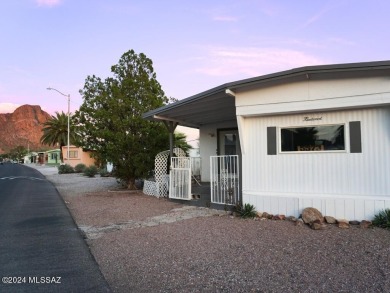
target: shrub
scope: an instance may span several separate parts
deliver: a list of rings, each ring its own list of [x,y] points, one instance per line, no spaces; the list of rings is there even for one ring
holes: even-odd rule
[[[80,163],[76,165],[74,169],[75,172],[78,173],[83,173],[86,168],[86,165],[82,163]]]
[[[101,169],[100,168],[99,173],[101,177],[106,177],[110,176],[110,173],[104,168],[105,169]]]
[[[390,229],[390,210],[388,207],[387,209],[380,211],[378,214],[374,216],[374,220],[372,222],[373,225],[379,227],[383,228]]]
[[[85,168],[84,172],[82,173],[86,176],[90,177],[94,177],[98,172],[98,168],[96,166],[92,165],[90,166]]]
[[[65,174],[74,173],[74,171],[73,167],[68,164],[65,164],[58,166],[58,174]]]
[[[237,212],[241,218],[252,218],[256,217],[257,213],[255,208],[253,205],[246,203],[243,207],[241,204],[237,204],[235,207],[235,212]]]

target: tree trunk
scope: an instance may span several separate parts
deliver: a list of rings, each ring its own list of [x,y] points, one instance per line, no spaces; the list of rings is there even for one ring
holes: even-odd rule
[[[127,189],[132,190],[136,190],[137,188],[135,184],[135,179],[131,178],[133,179],[129,179],[127,183]]]
[[[63,146],[61,143],[60,148],[60,159],[61,163],[65,163],[64,160],[63,150]]]

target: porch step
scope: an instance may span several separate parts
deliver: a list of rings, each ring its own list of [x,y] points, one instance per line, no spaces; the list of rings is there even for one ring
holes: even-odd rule
[[[220,204],[212,203],[211,204],[211,200],[203,199],[205,198],[201,198],[199,199],[185,200],[173,199],[169,199],[170,201],[186,205],[200,207],[205,207],[213,209],[222,210],[227,210],[232,211],[233,206],[228,206]]]
[[[192,195],[195,195],[196,198],[199,194],[202,198],[202,195],[210,198],[210,184],[208,183],[203,183],[200,186],[196,184],[191,186],[192,191]]]
[[[198,184],[193,184],[191,188],[192,192],[192,199],[190,200],[185,200],[169,199],[172,201],[192,206],[204,207],[213,208],[211,209],[225,210],[227,207],[230,211],[231,208],[224,205],[220,204],[211,203],[210,184],[211,183],[205,182],[201,182],[201,183],[200,187]]]
[[[206,206],[211,204],[210,185],[211,184],[205,183],[207,184],[203,183],[202,185],[192,185],[192,201],[199,201],[199,206]]]

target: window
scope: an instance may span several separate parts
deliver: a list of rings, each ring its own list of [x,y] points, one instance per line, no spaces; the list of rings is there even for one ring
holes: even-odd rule
[[[69,158],[78,158],[78,151],[69,151]]]
[[[344,124],[339,124],[335,125],[326,125],[306,127],[281,128],[281,152],[322,151],[336,151],[345,150]]]

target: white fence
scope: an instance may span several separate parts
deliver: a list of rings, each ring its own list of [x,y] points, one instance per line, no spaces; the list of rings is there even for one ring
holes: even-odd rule
[[[201,158],[199,157],[190,157],[191,161],[191,170],[192,176],[199,177],[200,177],[201,173]]]
[[[239,169],[239,159],[238,155],[232,155],[228,156],[210,156],[211,179],[211,202],[221,204],[234,205],[240,202]]]
[[[169,186],[169,198],[179,199],[184,200],[191,200],[191,158],[187,157],[172,157],[171,160],[170,183]]]

